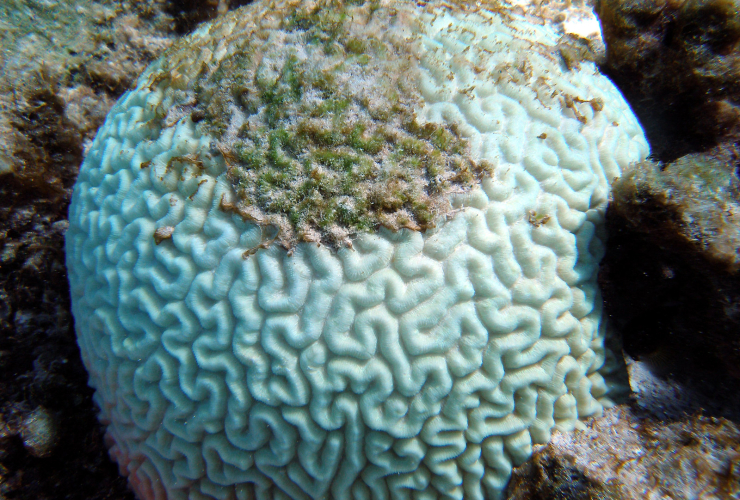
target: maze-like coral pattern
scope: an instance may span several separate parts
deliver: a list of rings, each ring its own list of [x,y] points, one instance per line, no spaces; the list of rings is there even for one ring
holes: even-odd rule
[[[480,500],[499,497],[513,466],[529,457],[532,443],[546,443],[553,428],[573,429],[578,418],[596,414],[607,404],[608,386],[600,373],[605,357],[600,296],[595,282],[608,180],[628,162],[646,157],[647,147],[638,125],[615,90],[599,75],[575,73],[570,83],[585,99],[602,98],[604,110],[580,106],[586,122],[554,99],[548,108],[514,80],[480,82],[475,107],[458,95],[474,76],[461,66],[453,79],[434,73],[438,63],[428,63],[423,119],[456,121],[473,146],[473,155],[496,163],[495,175],[472,192],[453,197],[456,213],[429,233],[382,231],[357,237],[352,248],[337,251],[303,242],[290,253],[274,245],[251,253],[271,235],[222,207],[234,197],[222,160],[187,118],[161,131],[148,125],[159,107],[167,108],[173,96],[143,82],[114,108],[90,150],[73,195],[67,247],[74,312],[80,345],[112,447],[113,455],[141,498],[377,499],[440,498]],[[433,44],[462,52],[444,33],[430,26],[430,61],[443,61]]]

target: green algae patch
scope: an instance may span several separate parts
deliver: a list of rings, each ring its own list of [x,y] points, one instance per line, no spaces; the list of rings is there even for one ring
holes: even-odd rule
[[[321,2],[311,9],[300,6],[277,26],[268,22],[228,41],[229,51],[215,62],[203,63],[185,91],[189,97],[180,99],[201,134],[213,136],[238,198],[232,201],[252,221],[280,228],[279,241],[288,248],[298,241],[316,241],[335,247],[352,244],[350,238],[358,232],[376,230],[381,226],[396,230],[403,228],[420,231],[432,227],[439,216],[451,211],[449,193],[469,190],[493,170],[491,164],[471,160],[468,143],[454,124],[421,122],[415,113],[423,104],[418,88],[420,73],[418,62],[419,39],[407,29],[393,28],[393,14],[378,15],[376,2],[354,5],[337,2]]]

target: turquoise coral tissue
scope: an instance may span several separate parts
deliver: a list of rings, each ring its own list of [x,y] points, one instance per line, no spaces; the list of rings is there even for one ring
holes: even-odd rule
[[[479,499],[500,497],[514,467],[529,458],[534,443],[547,443],[553,429],[572,430],[611,404],[611,371],[596,275],[603,252],[605,210],[611,182],[631,162],[645,160],[649,151],[641,129],[619,92],[589,61],[566,65],[557,52],[558,38],[546,25],[496,4],[263,0],[229,13],[184,38],[147,69],[111,111],[86,155],[74,192],[66,248],[77,336],[115,460],[140,498],[379,499],[426,498]]]

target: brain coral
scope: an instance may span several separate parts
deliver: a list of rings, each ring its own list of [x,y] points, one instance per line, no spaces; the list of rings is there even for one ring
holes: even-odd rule
[[[597,269],[603,250],[603,222],[610,181],[630,162],[644,159],[649,151],[640,128],[618,91],[587,62],[568,70],[556,53],[558,38],[547,27],[498,7],[473,8],[464,3],[277,1],[258,1],[197,30],[150,67],[112,109],[82,165],[70,209],[67,256],[78,339],[115,459],[140,498],[334,498],[339,499],[498,498],[513,468],[530,456],[532,443],[546,443],[553,428],[570,429],[610,404]]]

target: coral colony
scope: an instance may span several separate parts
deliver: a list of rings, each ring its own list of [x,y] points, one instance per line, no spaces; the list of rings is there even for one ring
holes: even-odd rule
[[[514,467],[529,458],[533,443],[547,443],[553,429],[568,430],[611,405],[613,360],[604,345],[605,330],[595,273],[603,253],[604,215],[610,183],[628,163],[645,159],[649,150],[639,125],[615,87],[588,62],[563,62],[556,49],[558,37],[548,28],[494,4],[485,9],[463,3],[262,1],[228,14],[188,35],[148,69],[110,112],[82,166],[70,209],[67,255],[78,338],[115,460],[140,498],[378,499],[439,498],[478,500],[499,497]]]

